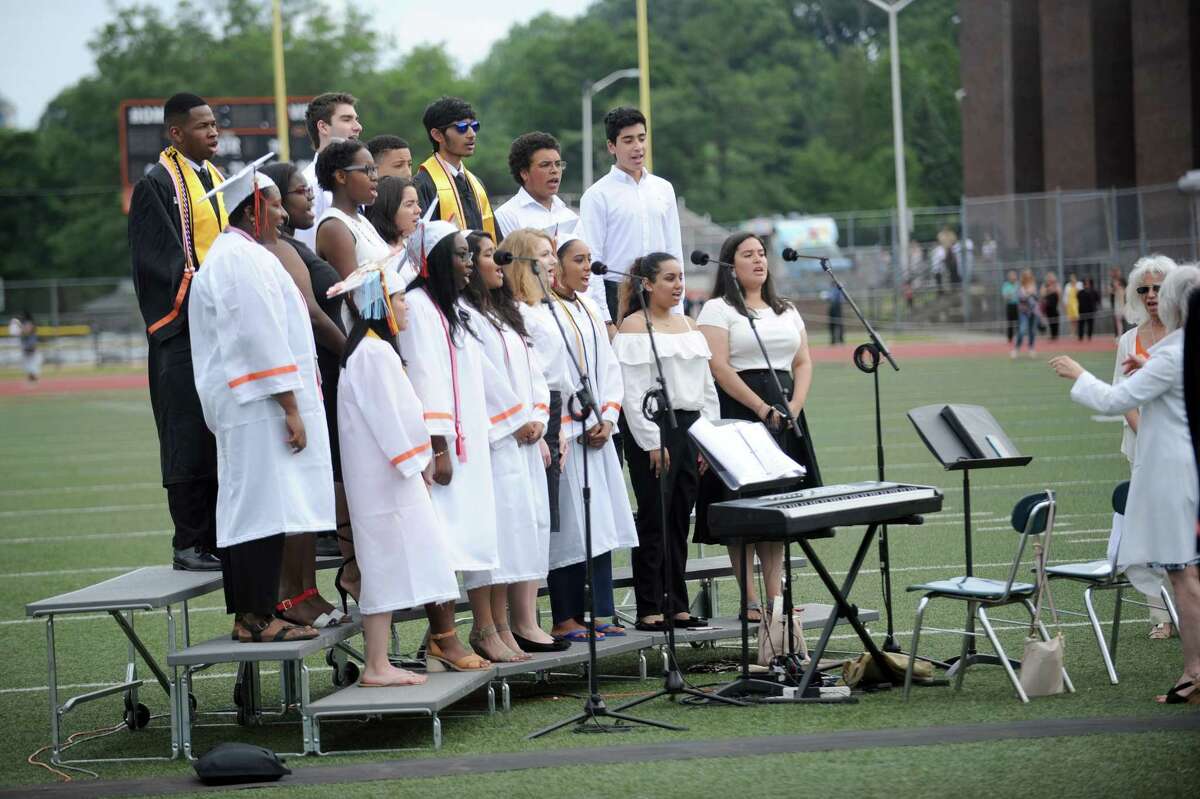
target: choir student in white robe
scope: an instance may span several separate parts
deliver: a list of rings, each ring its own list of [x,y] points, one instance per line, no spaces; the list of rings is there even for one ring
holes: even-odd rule
[[[527,597],[531,591],[535,602],[537,585],[547,575],[550,522],[545,470],[550,454],[543,438],[548,413],[549,393],[540,363],[528,342],[523,318],[493,256],[496,248],[488,232],[477,231],[467,235],[475,266],[463,297],[472,308],[484,350],[496,374],[503,379],[520,403],[502,427],[494,424],[492,436],[492,469],[498,524],[500,567],[492,572],[470,572],[463,579],[468,590],[491,584],[491,610],[499,641],[482,641],[485,654],[498,644],[527,660],[523,643],[512,632],[509,621],[509,597],[515,596],[524,613],[533,612],[533,618],[522,619],[522,629],[537,628],[536,613]],[[533,651],[552,651],[558,644],[543,632],[538,642],[525,641]]]
[[[426,480],[432,481],[432,449],[421,405],[403,368],[395,336],[406,327],[406,305],[402,280],[398,272],[364,268],[330,290],[339,293],[350,293],[355,321],[348,340],[340,382],[338,418],[345,483],[362,579],[359,607],[362,614],[367,661],[359,686],[381,687],[424,683],[426,677],[392,666],[387,655],[393,610],[438,604],[458,598],[458,586],[446,547],[446,536],[431,501]]]
[[[330,530],[335,516],[329,442],[320,395],[315,350],[306,304],[283,266],[261,243],[275,240],[277,227],[284,218],[281,197],[272,180],[250,168],[220,186],[227,207],[234,208],[227,231],[218,236],[191,284],[188,306],[194,376],[206,423],[216,436],[218,452],[217,543],[222,565],[227,611],[235,615],[234,638],[244,642],[293,640],[316,637],[317,630],[273,618],[285,535]]]
[[[503,295],[514,305],[526,334],[526,338],[540,367],[549,391],[545,418],[546,428],[539,448],[544,456],[541,463],[530,461],[533,479],[546,485],[545,499],[550,537],[561,530],[558,506],[562,462],[567,452],[568,442],[561,424],[562,396],[573,388],[565,346],[553,318],[544,301],[558,266],[553,239],[545,230],[525,228],[508,233],[498,251],[515,257],[503,269],[503,288],[493,293],[498,296]],[[517,583],[509,589],[510,617],[515,641],[527,652],[561,651],[570,647],[571,641],[549,636],[538,624],[537,583]],[[542,409],[535,404],[539,419]],[[547,562],[549,544],[546,540]]]
[[[433,502],[446,530],[452,567],[459,571],[487,571],[500,567],[489,439],[494,425],[511,421],[507,413],[518,404],[513,394],[492,373],[479,341],[478,320],[471,320],[460,298],[471,271],[471,255],[464,237],[455,225],[440,220],[423,224],[419,232],[423,252],[421,273],[408,292],[409,325],[400,335],[401,353],[407,358],[410,380],[423,405],[425,422],[431,437],[435,461]],[[440,662],[457,669],[482,669],[490,666],[487,659],[469,653],[454,637],[453,603],[441,606],[430,645],[430,662]],[[480,630],[495,626],[490,611],[490,589],[484,588],[469,592],[475,625],[472,634],[478,642]],[[445,646],[457,647],[457,655]]]
[[[615,612],[612,593],[612,550],[637,546],[638,541],[621,466],[611,438],[620,413],[623,396],[622,372],[608,340],[603,315],[587,295],[591,261],[590,250],[584,240],[569,236],[559,242],[553,309],[565,327],[568,358],[575,363],[571,373],[587,375],[600,420],[593,414],[583,422],[572,419],[565,394],[562,423],[570,441],[560,486],[561,532],[551,535],[549,588],[555,636],[573,640],[586,640],[584,581],[586,562],[583,497],[585,456],[591,490],[590,512],[593,565],[593,591],[596,618],[611,618]],[[620,636],[626,632],[616,624],[596,622],[597,634]],[[571,393],[580,388],[577,376]]]

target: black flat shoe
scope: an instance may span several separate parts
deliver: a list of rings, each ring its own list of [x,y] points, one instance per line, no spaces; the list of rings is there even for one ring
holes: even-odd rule
[[[513,632],[513,638],[523,652],[530,653],[559,652],[564,651],[570,648],[570,642],[563,640],[556,640],[549,643],[542,643],[533,641],[523,637]]]
[[[634,624],[634,628],[639,631],[655,633],[659,633],[666,632],[666,627],[665,622],[661,621],[648,622],[642,621],[638,621]]]
[[[1197,696],[1200,696],[1200,680],[1195,681],[1185,681],[1175,686],[1165,694],[1164,704],[1175,704],[1198,703]],[[1179,693],[1190,688],[1194,689],[1187,694]]]
[[[673,623],[676,629],[682,629],[703,627],[708,625],[708,620],[697,617],[690,617],[686,619],[673,619]]]
[[[174,570],[195,571],[221,571],[221,563],[218,557],[210,552],[206,552],[199,547],[193,548],[175,549],[173,553],[173,566]]]

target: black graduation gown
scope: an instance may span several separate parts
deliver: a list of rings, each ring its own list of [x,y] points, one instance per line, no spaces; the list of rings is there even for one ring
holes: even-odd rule
[[[215,480],[217,475],[216,442],[205,421],[194,381],[187,318],[187,299],[186,295],[174,319],[148,335],[148,364],[150,397],[159,437],[161,474],[164,486],[198,480]],[[186,262],[173,184],[165,167],[157,163],[134,187],[129,212],[128,235],[132,261],[132,277],[141,312],[147,328],[171,313],[182,281]]]
[[[465,230],[483,230],[483,219],[480,204],[466,178],[461,173],[456,181],[466,220],[455,220]],[[418,170],[413,177],[413,183],[418,193],[419,204],[424,213],[438,196],[436,187],[432,178],[426,170]],[[440,209],[434,218],[441,218]]]

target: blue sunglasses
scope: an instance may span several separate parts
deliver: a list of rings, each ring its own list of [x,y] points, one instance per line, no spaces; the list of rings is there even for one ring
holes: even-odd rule
[[[465,134],[469,128],[470,129],[478,132],[480,128],[480,123],[477,119],[470,122],[459,122],[453,123],[452,127],[456,129],[459,134]]]

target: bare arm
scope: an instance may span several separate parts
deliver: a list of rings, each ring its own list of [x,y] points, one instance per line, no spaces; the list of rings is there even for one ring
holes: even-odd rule
[[[1140,420],[1140,411],[1136,409],[1125,412],[1124,417],[1130,428],[1136,433],[1138,432],[1138,427]]]
[[[317,248],[317,254],[331,265],[343,279],[349,276],[358,266],[355,248],[355,241],[346,225],[338,220],[334,220],[319,227],[316,240]]]
[[[318,304],[312,289],[311,279],[307,269],[299,255],[292,246],[282,241],[267,247],[280,261],[298,288],[304,298],[317,342],[330,351],[340,355],[343,351],[345,343],[345,336]]]
[[[792,363],[793,385],[792,399],[788,405],[794,417],[803,409],[810,388],[813,374],[813,363],[810,355],[806,335],[795,355]]]

